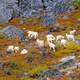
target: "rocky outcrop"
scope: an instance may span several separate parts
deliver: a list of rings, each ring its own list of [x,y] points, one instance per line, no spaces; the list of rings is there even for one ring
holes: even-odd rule
[[[22,17],[20,18],[35,16],[40,15],[40,11],[42,10],[44,15],[48,16],[47,17],[47,20],[50,20],[50,24],[48,21],[48,24],[46,20],[45,22],[46,19],[42,20],[43,24],[46,22],[46,25],[51,24],[52,24],[52,20],[51,22],[52,18],[50,17],[54,16],[53,17],[58,14],[61,14],[67,11],[71,11],[73,7],[72,5],[73,1],[74,0],[67,1],[69,0],[0,0],[0,22],[7,22],[11,19],[15,17]]]
[[[2,33],[7,37],[10,38],[16,38],[18,36],[20,40],[25,40],[24,32],[25,31],[21,29],[16,27],[17,26],[10,25],[8,26],[7,26],[1,30],[0,31]]]

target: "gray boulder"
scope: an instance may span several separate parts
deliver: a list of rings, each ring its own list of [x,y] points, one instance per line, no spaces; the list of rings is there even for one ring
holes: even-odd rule
[[[1,5],[0,3],[0,22],[4,23],[2,22],[8,22],[8,20],[10,20],[12,16],[13,10],[11,9],[6,9],[6,5],[2,3]]]
[[[2,33],[6,35],[5,36],[9,37],[10,38],[16,38],[14,37],[18,36],[20,40],[25,40],[24,32],[25,31],[21,29],[16,27],[17,26],[10,25],[6,27],[1,30]]]

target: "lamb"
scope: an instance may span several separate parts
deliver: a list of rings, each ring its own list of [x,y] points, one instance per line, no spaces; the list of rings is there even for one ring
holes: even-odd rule
[[[51,49],[55,52],[56,47],[54,43],[48,42],[48,45],[50,48]]]
[[[16,53],[19,52],[19,48],[20,49],[17,45],[16,47],[15,45],[14,50]]]
[[[7,52],[8,53],[13,53],[14,51],[14,45],[10,45],[9,47],[8,45]]]
[[[30,31],[26,32],[28,33],[28,37],[31,39],[34,39],[32,38],[37,39],[38,35],[38,32]]]
[[[51,79],[47,77],[47,79],[45,80],[51,80]]]
[[[63,45],[65,47],[67,43],[67,40],[65,39],[61,39],[60,41],[61,45]]]
[[[23,49],[20,54],[27,54],[29,52],[27,51],[29,50]]]
[[[56,41],[59,41],[60,39],[64,39],[64,36],[60,35],[59,34],[56,38]]]
[[[55,39],[55,38],[52,34],[48,34],[46,37],[48,42],[52,42],[53,44],[53,42]]]
[[[42,48],[40,47],[44,47],[45,43],[44,45],[44,40],[40,40],[38,39],[36,40],[38,47]]]
[[[75,41],[75,39],[74,35],[70,34],[67,34],[66,32],[66,36],[68,40],[70,40]]]
[[[73,30],[69,32],[70,34],[74,35],[74,34],[76,31],[77,30]]]

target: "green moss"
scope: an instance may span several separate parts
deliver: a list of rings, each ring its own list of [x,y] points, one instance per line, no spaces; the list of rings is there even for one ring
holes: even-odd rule
[[[40,65],[36,67],[29,72],[29,73],[33,74],[37,74],[43,71],[48,69],[49,68],[45,65],[41,65],[40,67]]]
[[[7,37],[2,33],[0,33],[0,39],[3,39]]]

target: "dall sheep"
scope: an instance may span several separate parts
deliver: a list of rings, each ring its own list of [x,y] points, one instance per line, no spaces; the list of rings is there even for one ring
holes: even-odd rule
[[[31,40],[32,38],[37,39],[38,35],[38,32],[30,31],[26,32],[28,33],[28,36]]]
[[[52,34],[48,34],[46,37],[48,42],[54,43],[52,42],[56,39],[55,38]]]
[[[74,35],[70,34],[67,34],[66,32],[66,36],[68,40],[70,40],[75,41],[75,39]]]
[[[16,53],[19,52],[19,48],[20,49],[17,45],[16,47],[15,45],[14,50]]]
[[[7,52],[8,53],[13,53],[14,51],[14,45],[10,45],[9,47],[8,45]]]
[[[69,32],[70,34],[74,35],[74,34],[76,31],[77,30],[73,30]]]
[[[65,39],[61,39],[60,44],[61,42],[61,46],[62,45],[65,47],[67,43],[67,40]]]
[[[57,41],[65,38],[63,37],[65,36],[60,35],[57,35],[56,40]]]
[[[29,50],[23,49],[20,54],[27,54],[29,52],[27,51]]]
[[[48,42],[48,45],[50,48],[51,49],[55,52],[56,46],[54,43]]]
[[[36,40],[38,47],[44,47],[45,43],[44,45],[44,40],[40,40],[38,39]]]

